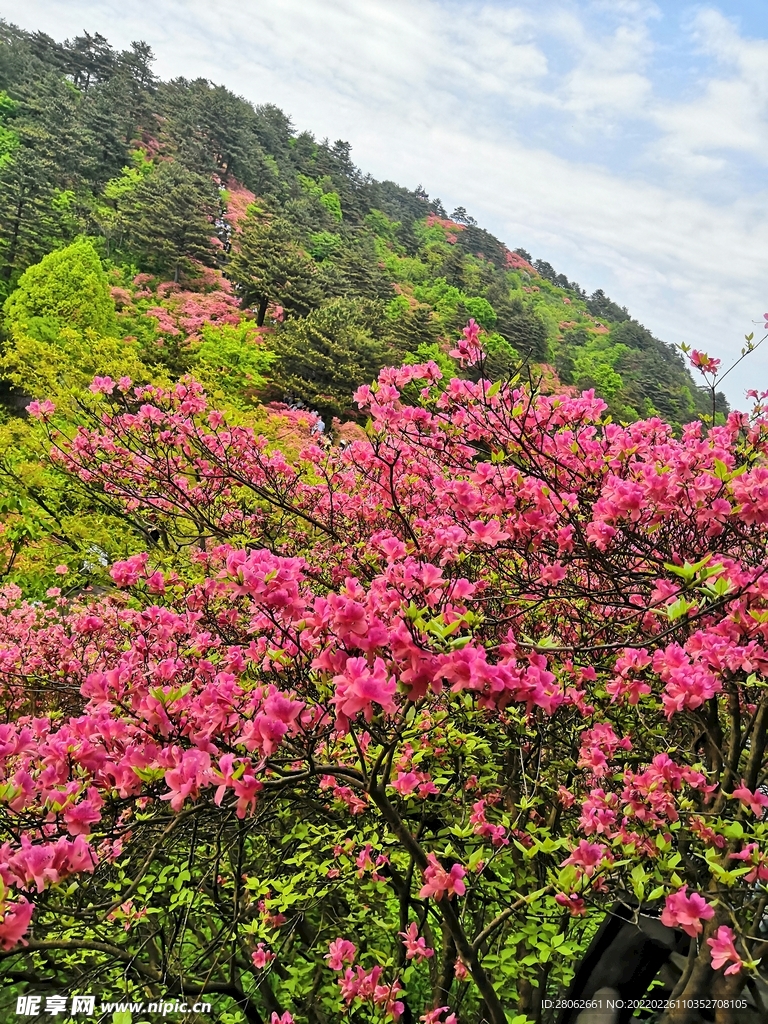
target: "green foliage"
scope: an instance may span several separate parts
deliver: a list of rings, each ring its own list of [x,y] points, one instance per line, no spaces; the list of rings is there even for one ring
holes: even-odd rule
[[[285,218],[267,218],[259,207],[251,207],[241,232],[233,246],[233,253],[227,273],[239,289],[245,306],[257,305],[257,324],[263,325],[269,302],[282,306],[290,314],[298,316],[306,315],[313,306],[319,304],[321,295],[317,282],[317,268],[310,256],[301,248],[292,225]]]
[[[274,369],[274,380],[285,400],[300,401],[310,408],[318,410],[324,417],[354,416],[352,395],[357,387],[372,380],[387,361],[389,353],[385,341],[374,333],[376,319],[381,315],[378,309],[358,300],[336,299],[301,319],[288,321],[276,334],[273,341],[277,359]]]
[[[321,262],[337,254],[343,243],[340,235],[325,231],[321,231],[312,235],[310,239],[309,253],[316,260]]]
[[[129,243],[132,251],[141,256],[150,270],[172,274],[175,282],[179,281],[182,272],[192,270],[191,261],[197,261],[207,266],[216,266],[217,250],[213,243],[214,221],[218,212],[218,196],[211,182],[189,171],[178,163],[164,163],[126,192],[125,211],[129,224]]]
[[[95,375],[129,376],[138,381],[149,380],[149,374],[132,343],[119,337],[116,314],[107,276],[92,243],[83,237],[65,248],[49,254],[24,272],[16,289],[4,304],[6,339],[0,357],[0,378],[26,394],[50,398],[69,404],[72,396],[85,390]]]
[[[82,238],[64,248],[47,255],[37,264],[28,268],[21,277],[17,288],[6,301],[3,308],[7,327],[12,334],[23,332],[42,341],[66,329],[82,334],[89,330],[101,335],[114,334],[116,329],[115,308],[110,292],[108,280],[93,244],[87,239]]]
[[[267,384],[267,376],[277,356],[258,336],[252,324],[245,322],[237,326],[225,324],[218,327],[207,323],[202,330],[202,340],[194,355],[191,368],[194,374],[212,396],[223,396],[237,405],[247,396],[263,390]]]

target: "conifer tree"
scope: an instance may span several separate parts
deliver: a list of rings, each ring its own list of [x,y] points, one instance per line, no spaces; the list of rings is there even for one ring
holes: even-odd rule
[[[254,207],[249,212],[241,233],[233,243],[233,255],[227,270],[228,275],[240,290],[244,306],[257,308],[257,324],[262,326],[270,302],[280,305],[291,315],[305,316],[321,299],[317,268],[313,260],[299,245],[292,227],[284,218],[266,219],[260,208]]]
[[[336,299],[303,318],[287,321],[273,340],[278,360],[273,372],[274,379],[285,400],[297,400],[326,417],[353,415],[354,407],[352,396],[357,387],[372,380],[388,359],[389,353],[385,341],[374,333],[371,316],[373,304],[345,299]]]
[[[147,266],[158,272],[172,273],[174,282],[179,282],[181,274],[193,260],[213,267],[216,263],[217,255],[214,241],[215,227],[213,223],[217,213],[217,198],[213,185],[177,163],[170,164],[164,163],[136,188],[130,197],[128,212],[130,219],[130,243],[132,248],[143,257]]]

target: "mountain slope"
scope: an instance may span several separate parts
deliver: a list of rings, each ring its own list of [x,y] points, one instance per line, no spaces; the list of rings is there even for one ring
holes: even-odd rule
[[[296,133],[289,118],[274,105],[256,105],[202,79],[159,82],[152,72],[152,51],[142,42],[119,54],[102,36],[87,34],[65,43],[0,22],[0,290],[11,296],[26,268],[84,234],[93,240],[111,278],[120,329],[135,341],[145,363],[177,374],[196,367],[205,330],[218,329],[215,345],[223,372],[237,361],[238,342],[220,331],[255,326],[273,356],[251,380],[251,397],[307,402],[326,416],[349,414],[351,391],[385,363],[430,357],[446,361],[447,342],[472,316],[486,329],[490,371],[500,376],[526,363],[554,368],[562,384],[579,389],[594,387],[621,420],[658,414],[678,425],[708,411],[707,401],[674,349],[657,339],[600,291],[589,297],[545,262],[510,248],[475,223],[462,207],[449,214],[420,187],[413,191],[363,174],[352,162],[347,142],[318,142],[309,132]]]

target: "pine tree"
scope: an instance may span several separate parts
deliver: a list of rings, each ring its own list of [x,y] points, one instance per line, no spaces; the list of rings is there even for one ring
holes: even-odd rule
[[[217,194],[211,183],[189,171],[178,163],[163,163],[130,194],[126,211],[130,222],[129,242],[132,249],[143,257],[145,265],[155,271],[172,273],[174,282],[178,282],[183,271],[189,269],[191,261],[197,261],[207,266],[215,266],[217,261],[217,248],[213,240],[215,232],[214,221],[218,211]]]
[[[272,339],[278,359],[273,371],[275,382],[285,400],[299,400],[325,417],[353,416],[355,412],[352,396],[357,387],[374,379],[390,355],[386,343],[371,330],[371,304],[345,299],[336,299],[305,317],[287,322]]]
[[[244,307],[257,306],[257,325],[263,325],[269,303],[274,303],[283,307],[289,315],[304,316],[320,302],[321,295],[316,264],[297,242],[293,227],[283,218],[266,219],[260,209],[252,208],[247,215],[242,231],[233,242],[233,254],[227,269],[228,275],[241,292]]]

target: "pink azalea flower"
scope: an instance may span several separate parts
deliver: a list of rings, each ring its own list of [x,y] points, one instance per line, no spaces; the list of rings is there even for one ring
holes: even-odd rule
[[[426,1013],[419,1018],[421,1024],[457,1024],[457,1019],[454,1013],[450,1013],[450,1008],[447,1006],[441,1006]],[[446,1017],[443,1017],[443,1014],[450,1014]]]
[[[399,932],[398,935],[402,938],[406,953],[406,958],[410,960],[415,959],[417,963],[434,956],[434,949],[426,946],[425,938],[418,936],[419,928],[415,921],[411,923],[406,931]]]
[[[758,818],[762,818],[768,805],[768,795],[758,790],[753,792],[748,789],[743,779],[741,785],[733,791],[733,796],[737,798],[749,807],[752,813]]]
[[[578,917],[586,915],[586,905],[583,899],[575,893],[567,894],[558,892],[555,896],[555,901],[568,910],[572,917]]]
[[[20,942],[25,945],[24,935],[28,931],[35,905],[25,899],[6,905],[4,918],[0,922],[0,947],[4,950],[9,950]]]
[[[256,949],[251,955],[251,959],[253,963],[257,968],[261,969],[265,968],[270,961],[274,959],[274,953],[267,948],[265,946],[263,942],[259,942]]]
[[[735,936],[731,928],[727,926],[720,926],[715,936],[707,939],[707,943],[710,947],[712,958],[712,966],[714,970],[720,970],[725,964],[730,962],[730,966],[725,971],[726,976],[740,973],[743,963],[734,945]]]
[[[89,386],[89,390],[95,394],[101,393],[106,394],[111,394],[115,387],[115,383],[110,376],[95,376],[92,382]]]
[[[712,919],[716,910],[699,894],[694,892],[687,896],[687,885],[675,893],[667,896],[661,918],[663,924],[671,928],[679,927],[691,937],[695,937],[703,931],[702,921]]]
[[[34,401],[26,406],[26,411],[34,418],[42,420],[46,420],[52,415],[55,410],[55,404],[51,401],[47,399],[42,401]]]
[[[453,864],[450,871],[446,871],[440,863],[434,853],[429,853],[428,858],[429,865],[424,871],[425,883],[419,894],[420,898],[432,897],[438,900],[444,898],[447,893],[448,900],[455,895],[462,896],[467,891],[463,879],[467,873],[460,864]]]
[[[356,946],[351,941],[341,938],[339,938],[329,943],[329,953],[324,957],[328,962],[329,968],[335,971],[341,971],[345,963],[350,964],[354,961],[356,954]]]

